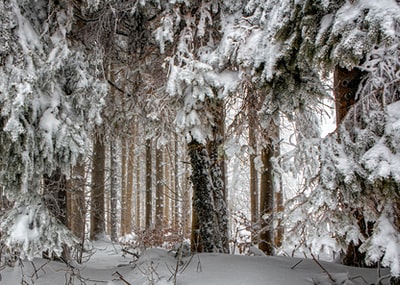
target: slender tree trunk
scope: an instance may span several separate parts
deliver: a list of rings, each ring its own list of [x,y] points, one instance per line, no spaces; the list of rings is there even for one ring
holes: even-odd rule
[[[145,208],[145,226],[147,230],[151,228],[152,226],[152,143],[151,139],[147,139],[146,142],[146,195],[145,199],[146,203]]]
[[[105,203],[104,198],[105,188],[104,184],[105,180],[105,147],[103,142],[97,137],[94,142],[93,149],[92,181],[91,194],[91,216],[90,223],[91,221],[90,234],[90,239],[95,240],[102,236],[105,232]]]
[[[277,220],[277,227],[275,237],[275,246],[278,247],[278,248],[282,246],[284,234],[284,227],[282,223],[282,216],[284,211],[283,198],[283,193],[281,176],[279,174],[279,181],[280,187],[279,191],[275,192],[275,204],[276,209],[275,210],[276,214],[280,216]]]
[[[271,121],[268,131],[269,131],[266,143],[261,152],[261,158],[263,165],[263,170],[261,174],[260,189],[260,211],[261,215],[260,220],[261,224],[259,248],[267,255],[274,255],[274,230],[273,223],[274,219],[275,195],[275,188],[272,158],[277,155],[277,145],[279,138],[279,126],[273,121]]]
[[[179,217],[179,199],[180,199],[179,195],[180,189],[179,184],[179,180],[178,157],[179,159],[178,146],[177,136],[175,133],[174,150],[174,170],[173,168],[174,176],[174,187],[172,188],[174,191],[174,202],[173,211],[174,219],[173,217],[174,223],[173,227],[177,230],[179,225],[180,220]]]
[[[164,226],[164,171],[163,152],[160,148],[156,148],[156,207],[155,228],[158,230],[162,230]]]
[[[251,221],[253,225],[257,223],[259,218],[258,196],[258,175],[255,164],[255,160],[257,151],[257,147],[256,143],[255,132],[254,133],[255,123],[251,120],[249,120],[249,145],[251,148],[251,152],[249,157],[250,163],[250,194],[251,216]]]
[[[121,200],[121,236],[125,236],[127,233],[127,223],[128,223],[127,219],[128,215],[127,214],[128,204],[127,183],[127,154],[128,150],[127,143],[126,139],[122,139],[121,146]]]
[[[136,226],[137,230],[140,230],[141,228],[141,212],[142,208],[141,203],[141,181],[140,183],[141,177],[141,168],[139,156],[138,157],[136,161],[136,190],[135,188],[136,194],[136,216],[135,214],[136,222]]]
[[[118,163],[116,149],[116,144],[113,140],[110,143],[110,201],[110,237],[112,241],[116,242],[118,238],[117,229],[118,224],[117,217],[117,203],[118,197],[117,193],[118,181]]]
[[[173,199],[171,199],[171,190],[173,187],[172,177],[171,172],[171,163],[166,150],[164,153],[164,163],[165,167],[164,172],[165,179],[164,184],[164,217],[165,227],[167,228],[171,228],[174,222],[173,220],[173,216],[171,216],[171,207],[173,207]]]
[[[125,233],[129,235],[132,231],[133,215],[133,208],[132,210],[133,203],[134,181],[133,181],[135,162],[135,145],[133,140],[132,140],[129,145],[128,161],[127,170],[128,168],[127,178],[126,203],[126,209],[125,216],[126,214],[125,222],[126,220],[125,229]]]

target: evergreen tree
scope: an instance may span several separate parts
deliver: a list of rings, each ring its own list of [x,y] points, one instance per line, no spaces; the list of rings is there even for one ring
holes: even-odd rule
[[[0,35],[2,44],[0,73],[1,111],[1,182],[8,198],[15,203],[14,208],[1,217],[2,238],[8,247],[23,257],[32,258],[44,251],[60,254],[64,245],[70,246],[77,241],[69,232],[65,226],[61,225],[49,211],[42,198],[41,184],[43,175],[51,176],[55,171],[60,171],[61,175],[68,175],[71,166],[87,153],[89,142],[89,134],[95,123],[100,121],[99,112],[105,92],[104,85],[100,84],[97,78],[95,60],[89,65],[89,54],[85,54],[79,44],[73,46],[68,38],[71,20],[73,16],[67,4],[56,1],[0,1],[2,31]]]

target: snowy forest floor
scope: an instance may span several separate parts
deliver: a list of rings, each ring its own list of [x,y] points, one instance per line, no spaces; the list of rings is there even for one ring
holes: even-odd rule
[[[322,266],[336,282],[331,281],[322,268],[313,259],[306,259],[283,257],[229,255],[217,254],[196,254],[184,258],[178,269],[177,280],[176,284],[186,285],[222,285],[271,285],[340,284],[378,284],[378,269],[356,268],[348,267],[333,263],[320,261]],[[74,269],[68,267],[63,263],[36,258],[33,262],[25,261],[20,265],[12,268],[8,266],[0,272],[0,284],[10,285],[25,284],[49,285],[58,284],[97,284],[116,285],[123,284],[140,285],[155,284],[159,285],[174,284],[173,274],[176,268],[177,261],[173,253],[163,249],[149,249],[142,253],[138,260],[131,255],[124,255],[121,246],[109,242],[101,241],[93,244],[93,254],[88,261],[80,265],[75,265]],[[388,274],[388,270],[381,270],[380,275]],[[388,284],[387,278],[380,284]]]

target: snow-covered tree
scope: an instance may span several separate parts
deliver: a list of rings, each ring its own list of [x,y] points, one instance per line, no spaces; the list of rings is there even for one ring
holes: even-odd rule
[[[68,38],[73,15],[67,3],[56,1],[21,1],[0,1],[1,41],[0,89],[1,119],[1,184],[8,199],[15,202],[15,207],[3,215],[1,220],[2,238],[7,246],[24,257],[32,258],[43,251],[48,250],[57,254],[61,252],[63,244],[71,245],[76,241],[66,228],[57,222],[47,210],[41,196],[42,192],[41,185],[43,174],[51,175],[59,168],[63,174],[68,174],[71,166],[86,154],[90,142],[89,133],[95,124],[100,121],[99,112],[106,89],[97,78],[96,58],[92,58],[77,44],[72,44]]]
[[[305,177],[306,185],[312,188],[311,192],[306,191],[291,201],[293,211],[290,216],[294,232],[302,233],[301,238],[291,242],[305,244],[316,252],[326,248],[346,250],[348,243],[361,244],[360,250],[366,252],[366,263],[381,262],[390,267],[393,275],[399,276],[399,267],[397,242],[399,237],[398,216],[398,182],[396,166],[397,154],[395,128],[397,118],[396,111],[399,98],[399,19],[398,15],[400,7],[396,1],[383,1],[378,3],[370,1],[358,1],[334,2],[325,1],[320,3],[320,13],[317,21],[303,22],[302,31],[314,31],[314,36],[299,46],[299,51],[306,50],[313,51],[306,61],[328,73],[338,67],[350,71],[355,68],[360,69],[363,75],[355,89],[355,104],[350,108],[335,132],[321,141],[300,141],[302,161],[309,171]],[[299,2],[304,8],[300,14],[304,13],[307,2]],[[342,84],[346,85],[352,80],[343,78]],[[311,49],[306,47],[309,42]]]

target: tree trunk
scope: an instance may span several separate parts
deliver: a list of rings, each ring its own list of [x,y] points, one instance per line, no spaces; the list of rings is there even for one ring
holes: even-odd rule
[[[336,119],[337,128],[342,123],[349,110],[356,102],[356,93],[361,81],[362,73],[359,69],[355,68],[351,70],[336,66],[334,71],[333,86],[333,91],[335,99]],[[352,241],[348,246],[347,250],[343,259],[343,264],[351,266],[361,266],[365,265],[365,253],[359,252],[359,245],[355,245]],[[360,231],[365,223],[362,210],[355,209],[354,211],[358,217],[354,217],[358,219],[358,224]]]
[[[46,205],[50,212],[63,224],[68,227],[68,215],[67,208],[68,210],[67,193],[67,182],[65,174],[64,175],[59,167],[50,175],[43,175],[43,185],[44,191],[46,194],[45,196],[44,194]],[[69,248],[63,245],[62,259],[66,262],[71,260]],[[48,258],[52,258],[54,257],[52,252],[44,252],[43,255]]]
[[[104,198],[105,188],[104,184],[105,180],[105,147],[103,142],[98,138],[94,139],[93,150],[92,175],[91,198],[91,210],[90,221],[91,225],[90,230],[90,239],[95,240],[101,237],[105,232],[105,203]]]
[[[171,195],[172,193],[171,188],[172,190],[174,186],[173,184],[171,170],[171,162],[168,156],[168,151],[164,151],[164,163],[165,167],[164,172],[165,179],[164,184],[164,221],[165,225],[163,225],[167,228],[172,228],[174,223],[173,219],[173,215],[171,215],[171,209],[173,206],[173,199],[171,199]]]
[[[197,251],[212,252],[226,252],[225,244],[224,219],[226,213],[217,213],[217,211],[224,211],[223,207],[219,204],[223,199],[221,189],[223,183],[221,178],[217,179],[221,173],[218,167],[215,165],[211,167],[208,153],[204,145],[194,140],[188,145],[188,149],[192,167],[192,172],[191,179],[193,187],[193,215],[192,233],[199,236],[192,236],[192,241],[197,241]],[[214,197],[219,200],[215,205]]]
[[[356,93],[362,78],[362,72],[357,68],[353,68],[352,70],[348,70],[337,65],[334,71],[333,86],[333,91],[335,99],[336,119],[336,125],[339,126],[342,121],[347,114],[351,106],[356,103]]]
[[[260,214],[261,212],[260,223],[261,223],[259,248],[267,255],[274,255],[274,229],[273,224],[274,220],[275,194],[275,188],[272,158],[277,155],[277,145],[279,138],[279,126],[272,120],[269,126],[266,143],[261,152],[261,158],[263,165],[263,170],[261,174],[260,189]]]
[[[136,194],[136,212],[135,217],[136,229],[139,230],[141,229],[141,209],[142,211],[141,201],[142,197],[141,192],[141,181],[140,183],[141,175],[141,168],[139,156],[138,157],[136,161],[136,190],[135,188]]]
[[[147,230],[151,228],[152,226],[152,143],[151,139],[147,139],[146,142],[146,192],[145,199],[146,203],[145,208],[145,226]]]
[[[249,159],[250,161],[250,195],[251,217],[251,222],[254,226],[258,221],[259,217],[258,196],[258,175],[255,164],[255,160],[257,151],[257,147],[256,143],[255,132],[254,133],[255,124],[253,120],[249,119],[249,146],[251,147]]]
[[[68,200],[70,212],[69,211],[70,228],[73,233],[83,242],[85,235],[85,221],[86,213],[85,190],[86,181],[85,174],[85,166],[83,162],[81,162],[76,165],[72,168],[71,178],[69,182],[69,187],[70,199]]]
[[[132,210],[133,202],[134,182],[133,180],[135,164],[135,151],[134,142],[133,140],[129,142],[128,151],[128,162],[127,167],[128,171],[127,176],[126,202],[125,204],[126,206],[125,216],[126,214],[125,222],[126,220],[125,227],[125,234],[129,234],[132,233],[133,213],[133,208]]]
[[[62,173],[60,168],[58,168],[50,175],[44,175],[43,181],[43,185],[45,193],[46,200],[46,204],[52,214],[62,223],[68,227],[68,216],[67,210],[68,206],[67,199],[67,185],[66,176]]]
[[[128,202],[127,193],[127,154],[128,150],[127,143],[126,139],[122,139],[121,146],[121,236],[125,236],[127,234],[126,230],[128,221],[127,220],[127,207],[128,209],[127,200]]]
[[[161,231],[163,229],[164,225],[164,177],[163,152],[160,148],[156,148],[156,208],[155,227],[156,229]]]
[[[113,242],[117,241],[118,237],[117,233],[118,227],[117,229],[118,224],[117,219],[117,202],[118,198],[117,194],[118,182],[118,176],[117,178],[118,170],[118,165],[116,149],[116,145],[114,141],[111,141],[110,144],[110,237]]]
[[[225,186],[226,183],[225,178],[225,159],[223,151],[220,149],[223,144],[225,133],[225,117],[224,112],[223,103],[220,99],[217,104],[218,112],[214,112],[217,114],[215,118],[215,125],[213,128],[213,141],[208,142],[207,146],[210,157],[210,169],[209,169],[212,181],[213,198],[219,233],[216,241],[222,243],[217,247],[222,249],[222,253],[229,253],[229,244],[228,221],[226,200],[227,194]]]
[[[173,215],[174,215],[173,222],[173,228],[177,231],[180,223],[179,214],[179,198],[180,200],[179,193],[180,193],[179,188],[179,177],[178,160],[179,156],[178,147],[177,135],[175,135],[174,148],[174,164],[173,162],[174,167],[173,171],[174,175],[174,187],[172,188],[174,191],[173,196],[174,194],[174,198]],[[184,227],[184,225],[181,226]]]

